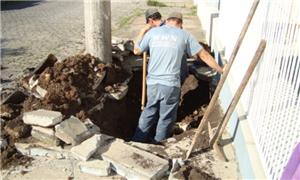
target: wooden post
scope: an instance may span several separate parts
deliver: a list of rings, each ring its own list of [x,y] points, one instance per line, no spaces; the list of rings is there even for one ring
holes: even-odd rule
[[[146,79],[147,63],[147,52],[144,52],[143,55],[143,70],[142,74],[143,72],[142,77],[142,93],[141,106],[141,110],[144,110],[145,105],[146,93]]]
[[[217,101],[222,88],[229,73],[231,67],[233,63],[239,49],[253,17],[259,2],[259,0],[255,0],[252,6],[242,30],[236,43],[232,53],[229,59],[228,63],[215,91],[206,111],[205,112],[200,124],[198,127],[197,131],[194,136],[192,143],[186,155],[186,159],[188,159],[195,145],[197,140],[201,134],[201,132],[205,129],[203,128],[207,125],[208,119],[208,117],[212,111]]]
[[[111,38],[111,5],[110,0],[84,0],[84,9],[85,31],[85,42],[86,52],[98,58],[104,62],[110,63],[112,61]]]
[[[215,146],[224,131],[229,120],[241,96],[251,76],[263,53],[266,46],[266,41],[262,39],[257,50],[243,78],[240,85],[235,94],[226,112],[224,117],[218,126],[218,127],[213,137],[210,141],[210,145],[213,146]]]

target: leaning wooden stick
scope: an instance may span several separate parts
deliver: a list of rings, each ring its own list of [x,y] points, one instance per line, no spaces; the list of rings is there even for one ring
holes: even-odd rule
[[[145,105],[146,91],[146,79],[147,63],[147,52],[144,52],[143,55],[143,70],[142,74],[143,72],[142,77],[142,93],[141,106],[141,110],[144,110]]]
[[[259,0],[255,0],[252,6],[242,30],[236,43],[232,53],[229,59],[228,63],[215,91],[206,111],[205,112],[200,124],[197,129],[197,130],[196,134],[195,134],[191,145],[186,155],[186,159],[188,159],[199,137],[208,121],[208,117],[212,111],[215,104],[216,103],[219,96],[221,90],[229,73],[231,67],[233,63],[239,49],[246,33],[254,14],[259,3]]]
[[[233,112],[245,88],[256,66],[261,58],[266,46],[266,41],[262,39],[257,50],[248,68],[244,77],[241,82],[241,83],[234,96],[226,112],[224,117],[218,126],[218,127],[214,135],[210,141],[210,145],[212,146],[216,144],[219,140],[224,131]]]

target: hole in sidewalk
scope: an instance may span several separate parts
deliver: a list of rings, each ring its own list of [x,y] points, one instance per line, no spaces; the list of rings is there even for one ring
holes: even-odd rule
[[[108,99],[104,102],[103,110],[102,108],[101,111],[94,112],[90,117],[96,125],[100,127],[102,133],[103,133],[129,141],[133,136],[138,123],[139,118],[141,111],[141,100],[142,78],[142,71],[135,71],[131,80],[129,83],[129,88],[127,96],[123,99],[119,101]],[[197,80],[193,75],[188,75],[190,76],[186,79],[186,83],[182,86],[182,98],[180,105],[178,109],[177,122],[188,121],[193,121],[191,124],[192,128],[197,127],[202,117],[201,107],[209,102],[209,83],[206,81]],[[181,134],[184,131],[176,128],[173,131],[173,135]]]

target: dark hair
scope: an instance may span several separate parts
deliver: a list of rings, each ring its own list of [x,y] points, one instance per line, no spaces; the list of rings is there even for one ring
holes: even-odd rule
[[[148,23],[150,18],[154,20],[160,20],[162,16],[161,15],[159,12],[157,12],[153,14],[147,17],[149,18],[146,19],[146,23]]]
[[[183,20],[175,17],[171,17],[171,18],[166,19],[169,21],[169,20],[176,21],[177,24],[182,24],[183,21],[181,21]]]

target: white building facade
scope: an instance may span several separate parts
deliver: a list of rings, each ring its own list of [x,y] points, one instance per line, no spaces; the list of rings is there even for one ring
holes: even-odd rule
[[[233,115],[228,126],[229,131],[233,137],[241,174],[243,178],[252,179],[256,178],[279,179],[295,147],[300,141],[300,0],[260,0],[258,7],[234,62],[225,85],[222,90],[220,97],[221,104],[225,112],[244,75],[252,59],[261,39],[265,39],[267,43],[266,49],[241,98],[236,111]],[[205,33],[206,41],[212,48],[217,56],[223,61],[228,60],[253,3],[253,0],[194,0],[194,3],[197,7],[197,13]]]

